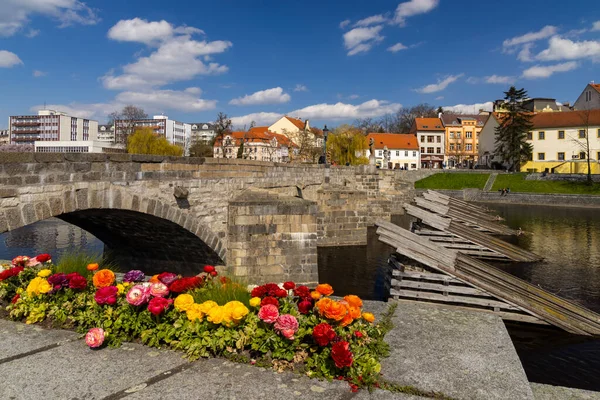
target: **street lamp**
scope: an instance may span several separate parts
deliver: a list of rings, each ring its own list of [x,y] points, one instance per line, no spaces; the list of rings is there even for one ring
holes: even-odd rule
[[[329,130],[327,127],[327,125],[325,125],[323,131],[324,142],[323,143],[323,164],[327,164],[326,146]]]

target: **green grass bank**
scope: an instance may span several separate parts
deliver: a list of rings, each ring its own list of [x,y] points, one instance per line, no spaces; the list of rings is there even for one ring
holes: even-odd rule
[[[585,182],[551,181],[545,181],[525,180],[527,173],[520,173],[516,174],[506,174],[498,175],[491,190],[496,191],[509,187],[511,192],[538,193],[575,194],[590,195],[600,195],[600,183],[595,183],[590,186]]]
[[[439,173],[415,182],[415,189],[436,189],[459,190],[467,188],[472,188],[483,189],[489,177],[489,174],[457,173]]]

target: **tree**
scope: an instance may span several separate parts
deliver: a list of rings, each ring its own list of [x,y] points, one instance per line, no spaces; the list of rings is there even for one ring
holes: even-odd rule
[[[240,146],[239,146],[237,154],[237,158],[240,159],[246,158],[246,156],[244,154],[244,144],[245,140],[243,139],[242,138],[241,142]]]
[[[109,120],[109,124],[114,125],[115,121],[119,120],[119,137],[115,137],[115,140],[119,143],[127,143],[128,136],[134,133],[136,127],[134,121],[142,119],[147,119],[148,116],[143,109],[132,105],[127,105],[120,111],[115,111],[108,115]],[[116,134],[117,128],[115,125],[115,132]]]
[[[214,122],[215,130],[215,134],[214,141],[220,140],[223,144],[223,137],[227,134],[232,132],[232,122],[230,118],[224,112],[219,112],[216,121]]]
[[[327,150],[331,155],[332,160],[340,165],[348,164],[353,165],[368,164],[368,160],[365,155],[368,145],[366,137],[361,130],[353,126],[344,124],[333,130],[328,138],[327,145]]]
[[[213,157],[213,146],[202,141],[195,141],[190,147],[189,153],[190,157]]]
[[[443,108],[440,106],[439,106],[436,111],[437,114],[443,114],[444,112]]]
[[[365,135],[369,133],[375,132],[379,132],[382,128],[379,121],[376,121],[372,118],[363,118],[361,119],[356,119],[353,124],[356,127],[362,131]]]
[[[533,127],[531,120],[533,115],[529,113],[522,107],[522,101],[527,98],[527,93],[524,88],[517,90],[513,85],[505,94],[505,101],[504,105],[506,112],[501,115],[498,127],[495,128],[495,134],[496,138],[495,145],[495,152],[501,157],[502,161],[508,164],[510,170],[519,172],[522,163],[527,161],[532,156],[532,145],[527,142],[527,133],[531,131]]]
[[[300,130],[294,137],[294,142],[297,147],[294,153],[296,161],[316,163],[323,150],[322,146],[317,146],[317,138],[323,136],[323,132],[319,129],[311,126],[309,130]],[[291,136],[284,130],[283,135],[289,138]],[[290,146],[289,152],[291,156],[292,149]]]
[[[376,123],[377,126],[383,128],[383,132],[396,133],[408,133],[410,130],[415,119],[419,117],[437,117],[438,114],[435,108],[426,103],[422,103],[412,107],[399,109],[395,114],[388,114],[381,117]],[[374,129],[370,132],[379,132],[379,129]]]
[[[570,139],[579,146],[586,155],[587,163],[587,184],[592,185],[593,183],[591,171],[590,151],[591,149],[590,147],[589,134],[590,116],[591,110],[587,108],[586,110],[578,111],[579,116],[583,124],[584,129],[583,130],[585,137],[585,142],[579,141],[580,137]]]
[[[133,134],[128,137],[127,144],[127,152],[131,154],[145,154],[158,155],[181,156],[183,155],[183,148],[169,143],[165,137],[155,134],[151,128],[142,128],[136,130]]]

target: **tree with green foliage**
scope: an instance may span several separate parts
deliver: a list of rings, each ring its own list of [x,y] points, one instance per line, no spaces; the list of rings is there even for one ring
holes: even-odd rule
[[[244,140],[242,140],[240,145],[238,149],[237,156],[238,159],[242,159],[245,158],[244,153]]]
[[[190,157],[213,157],[214,153],[213,152],[213,146],[201,140],[197,140],[190,147],[189,153]]]
[[[183,148],[169,143],[165,137],[155,134],[151,128],[141,128],[135,130],[135,132],[127,138],[127,152],[130,154],[143,154],[158,155],[179,156],[183,156]]]
[[[340,165],[355,165],[368,164],[368,160],[365,155],[368,145],[366,137],[361,130],[353,126],[345,124],[338,127],[329,134],[327,142],[327,150],[331,155],[332,161]]]
[[[499,126],[495,128],[495,151],[497,155],[501,157],[502,161],[508,165],[509,170],[519,172],[522,164],[531,158],[532,152],[532,145],[527,142],[527,133],[531,131],[533,127],[532,121],[532,114],[526,111],[522,105],[527,96],[525,89],[516,89],[513,85],[505,94],[505,98],[504,107],[506,112],[501,114],[499,120]]]

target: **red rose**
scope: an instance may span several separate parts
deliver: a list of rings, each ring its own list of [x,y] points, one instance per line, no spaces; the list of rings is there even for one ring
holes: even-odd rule
[[[198,287],[202,284],[202,280],[198,277],[185,277],[187,278],[182,278],[175,281],[168,286],[170,291],[176,293],[181,293],[192,289]]]
[[[340,341],[333,344],[331,354],[333,360],[334,360],[336,367],[340,368],[349,367],[353,364],[353,355],[349,348],[349,343],[345,341]]]
[[[279,302],[276,298],[269,296],[262,299],[260,306],[261,304],[261,307],[266,305],[271,304],[277,307],[279,307]]]
[[[51,258],[50,254],[45,253],[43,254],[38,255],[35,257],[38,262],[43,263],[49,260],[51,260]]]
[[[357,338],[362,338],[364,336],[362,332],[358,331],[355,331],[354,334]]]
[[[172,300],[159,297],[155,297],[150,300],[150,301],[147,308],[153,315],[159,315],[168,309],[168,308],[172,302]]]
[[[275,296],[280,298],[284,298],[287,297],[288,292],[284,289],[279,289],[275,292]]]
[[[267,295],[270,296],[276,296],[276,292],[280,289],[278,285],[274,283],[268,283],[264,285],[266,292]]]
[[[335,332],[329,324],[325,323],[320,323],[314,327],[312,335],[316,343],[320,346],[327,346],[336,336]]]
[[[308,300],[302,300],[298,305],[298,309],[301,314],[307,314],[312,310],[313,306],[312,302]]]
[[[87,286],[87,279],[81,275],[75,272],[75,276],[71,277],[69,281],[69,288],[82,290],[86,288]]]
[[[210,265],[205,265],[203,271],[206,273],[210,273],[214,271],[215,271],[215,267]]]
[[[294,289],[294,295],[301,298],[311,298],[310,293],[311,292],[309,288],[306,286],[302,285],[297,287]]]
[[[291,290],[295,288],[296,286],[294,282],[288,281],[283,284],[284,289],[289,290]]]
[[[158,275],[158,280],[168,286],[172,283],[178,279],[177,275],[173,273],[168,272],[164,272]]]
[[[11,303],[12,304],[16,303],[20,298],[20,294],[16,293],[18,294],[14,294],[16,295],[12,298]]]
[[[115,304],[117,302],[117,298],[118,288],[115,286],[107,286],[98,289],[95,294],[94,299],[98,305],[102,305],[106,304],[111,305]]]

